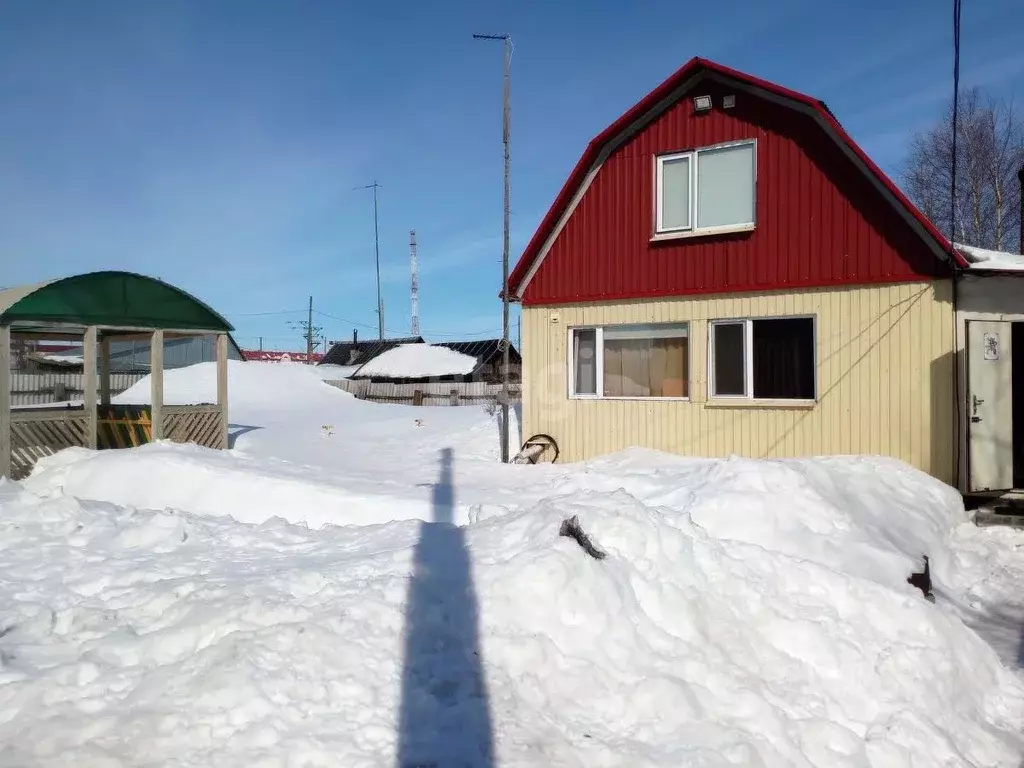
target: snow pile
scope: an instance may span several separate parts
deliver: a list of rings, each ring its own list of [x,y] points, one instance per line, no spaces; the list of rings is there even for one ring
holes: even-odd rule
[[[321,363],[314,367],[314,372],[321,380],[328,381],[336,381],[349,378],[360,366],[346,366],[331,364],[325,364]]]
[[[463,375],[471,373],[476,366],[477,362],[475,357],[457,352],[449,348],[424,344],[403,344],[385,352],[362,365],[355,374],[356,378],[380,377],[385,378],[423,378],[454,375]]]
[[[899,462],[869,459],[761,462],[746,460],[696,461],[640,450],[574,467],[510,467],[468,463],[442,447],[431,466],[428,520],[449,521],[459,505],[483,499],[486,484],[500,505],[468,527],[410,521],[313,531],[269,516],[287,495],[267,498],[261,489],[243,500],[267,521],[252,527],[230,519],[77,500],[39,482],[0,485],[0,742],[12,764],[137,765],[150,761],[187,766],[275,765],[860,766],[1018,765],[1024,750],[1024,683],[945,606],[947,592],[966,605],[971,599],[957,573],[963,564],[945,542],[966,516],[952,490]],[[939,602],[933,606],[904,581],[923,550],[932,555]],[[609,557],[595,561],[557,530],[573,514]],[[155,446],[119,455],[138,459],[138,474],[157,486],[166,483],[147,454],[189,448]],[[59,456],[71,468],[104,458],[84,452]],[[209,476],[226,471],[203,454]],[[402,477],[380,479],[384,496]],[[109,487],[126,481],[119,472],[106,475]],[[968,576],[983,569],[977,549]],[[353,495],[349,514],[365,504]]]
[[[1016,253],[996,251],[979,248],[958,243],[954,243],[955,248],[965,257],[973,268],[1003,271],[1024,271],[1024,255]]]
[[[325,384],[315,372],[315,366],[293,363],[248,362],[228,360],[228,395],[231,408],[239,407],[244,410],[294,408],[296,404],[303,406],[335,402],[353,398],[340,390]],[[164,371],[164,405],[185,405],[217,402],[217,363],[208,362]],[[151,402],[151,378],[146,376],[112,400],[117,404],[147,404]]]

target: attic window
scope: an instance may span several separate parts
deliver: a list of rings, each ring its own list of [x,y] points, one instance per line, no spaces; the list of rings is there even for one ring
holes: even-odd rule
[[[658,156],[656,177],[656,234],[714,233],[749,228],[754,225],[756,169],[754,140],[702,148],[687,152]]]

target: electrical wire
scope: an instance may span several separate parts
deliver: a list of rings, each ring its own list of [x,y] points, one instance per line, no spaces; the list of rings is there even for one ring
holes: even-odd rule
[[[487,336],[501,336],[500,331],[494,330],[488,330],[460,333],[440,332],[436,332],[428,330],[421,330],[421,335],[428,336],[455,338]],[[319,310],[314,310],[314,313],[333,320],[362,328],[373,330],[377,330],[378,326],[364,323],[341,317]],[[385,328],[385,332],[393,334],[403,334],[408,332],[401,330],[391,329]]]
[[[254,312],[248,312],[244,313],[240,312],[235,312],[223,313],[227,316],[234,317],[245,317],[268,316],[304,313],[309,310],[304,309],[299,309],[295,310],[284,310],[276,311]]]

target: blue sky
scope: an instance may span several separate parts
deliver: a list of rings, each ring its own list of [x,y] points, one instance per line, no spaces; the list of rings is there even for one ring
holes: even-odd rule
[[[340,0],[177,0],[165,2],[50,0],[44,3],[0,0],[0,255],[0,285],[12,285],[97,269],[127,269],[160,277],[197,294],[230,317],[242,346],[298,349],[303,344],[287,322],[301,320],[310,293],[328,338],[376,335],[372,197],[352,188],[379,180],[381,260],[386,326],[393,335],[409,329],[408,231],[416,228],[420,245],[422,329],[434,341],[500,334],[501,171],[501,45],[472,41],[472,32],[510,32],[514,39],[512,95],[512,246],[515,259],[589,139],[685,61],[702,55],[824,99],[875,161],[896,176],[910,134],[936,119],[949,99],[951,62],[950,3],[931,0],[847,3],[791,0],[770,3],[718,0],[699,9],[675,1],[357,3]],[[962,82],[1024,97],[1024,5],[1017,0],[971,0],[963,5]]]

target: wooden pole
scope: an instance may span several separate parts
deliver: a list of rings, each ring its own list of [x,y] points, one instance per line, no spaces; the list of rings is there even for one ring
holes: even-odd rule
[[[103,336],[100,340],[99,344],[100,386],[100,403],[107,408],[111,403],[110,352],[110,340],[108,336]]]
[[[217,352],[217,400],[221,416],[220,448],[225,449],[229,448],[229,438],[228,433],[229,425],[228,402],[228,334],[222,333],[217,336],[216,348]]]
[[[150,353],[151,401],[151,432],[153,441],[163,439],[163,420],[162,416],[164,393],[163,381],[164,365],[164,335],[163,330],[157,330],[152,333]]]
[[[84,373],[84,405],[86,417],[86,448],[96,449],[98,434],[97,403],[98,388],[97,371],[97,328],[93,326],[88,326],[85,332],[83,341]]]
[[[11,442],[12,434],[11,411],[11,334],[9,326],[0,326],[0,476],[11,477]]]
[[[503,250],[502,259],[503,281],[502,297],[503,303],[503,316],[502,337],[503,359],[501,425],[501,435],[502,443],[500,453],[502,463],[509,463],[509,289],[510,227],[510,70],[512,50],[511,36],[505,35],[503,122],[504,164],[504,187]]]

